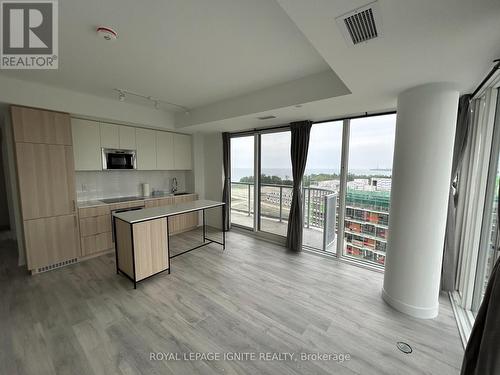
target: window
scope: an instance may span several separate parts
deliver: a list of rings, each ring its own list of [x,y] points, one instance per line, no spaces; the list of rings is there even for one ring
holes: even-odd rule
[[[344,220],[344,255],[379,265],[384,265],[389,227],[389,211],[392,169],[392,163],[394,148],[396,115],[392,114],[350,120],[347,184],[345,200],[346,206]]]
[[[338,211],[340,180],[343,121],[333,121],[329,122],[314,124],[311,130],[308,155],[303,184],[304,214],[303,244],[314,249],[336,253],[336,236],[324,236],[330,232],[336,234],[338,222]],[[335,219],[329,221],[325,215],[332,195],[335,203]]]
[[[282,236],[287,236],[288,217],[291,203],[293,179],[290,153],[291,135],[289,130],[284,132],[266,133],[260,135],[260,203],[260,207],[259,230]]]
[[[254,135],[241,137],[233,137],[231,140],[231,223],[248,228],[254,228]]]

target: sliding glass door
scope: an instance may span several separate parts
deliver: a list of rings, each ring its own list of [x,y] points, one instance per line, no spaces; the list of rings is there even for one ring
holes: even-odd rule
[[[337,244],[338,211],[340,184],[343,120],[313,124],[310,135],[309,150],[303,184],[304,214],[303,245],[317,250],[322,250],[335,253]]]
[[[389,210],[391,186],[392,166],[395,136],[396,114],[354,119],[350,121],[347,184],[345,200],[345,207],[344,244],[343,255],[379,265],[384,265],[389,229]]]
[[[254,135],[249,136],[235,137],[231,138],[231,223],[240,226],[251,229],[254,227]]]
[[[265,232],[286,237],[287,231],[288,219],[291,203],[293,179],[290,154],[291,138],[290,130],[270,133],[264,133],[260,135],[260,167],[259,190],[259,230]]]

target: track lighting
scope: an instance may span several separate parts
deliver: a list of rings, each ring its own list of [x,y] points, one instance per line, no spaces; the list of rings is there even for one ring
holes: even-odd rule
[[[115,88],[114,91],[118,92],[120,102],[126,101],[125,100],[125,95],[127,94],[133,96],[134,96],[152,101],[154,104],[155,109],[160,109],[162,103],[175,107],[182,109],[187,116],[190,113],[188,108],[181,105],[180,105],[153,97],[154,96],[149,96],[141,94],[128,90]]]

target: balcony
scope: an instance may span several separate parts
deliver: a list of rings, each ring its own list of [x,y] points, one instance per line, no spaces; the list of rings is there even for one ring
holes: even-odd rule
[[[388,232],[389,202],[390,193],[381,191],[368,191],[348,189],[346,196],[346,204],[344,238],[345,255],[381,265],[385,264],[385,253],[387,244]],[[336,240],[325,247],[323,243],[325,223],[325,196],[335,192],[332,190],[306,186],[303,190],[303,205],[304,219],[303,242],[305,246],[319,250],[336,253]],[[260,231],[286,236],[292,193],[292,189],[289,185],[261,184],[261,208]],[[254,183],[233,182],[231,188],[231,219],[233,224],[253,229],[254,221]],[[338,216],[336,214],[334,231],[337,232],[338,224]]]
[[[283,236],[286,236],[287,231],[288,219],[292,195],[292,189],[289,185],[261,184],[261,220],[260,225],[261,231],[267,232]],[[303,191],[304,202],[303,206],[304,216],[304,222],[303,241],[304,245],[317,249],[323,249],[323,235],[325,219],[324,214],[324,197],[334,192],[331,190],[319,188],[305,187]],[[253,228],[254,213],[253,210],[254,183],[235,182],[231,182],[231,219],[233,224]],[[335,252],[336,241],[326,246],[325,251]]]

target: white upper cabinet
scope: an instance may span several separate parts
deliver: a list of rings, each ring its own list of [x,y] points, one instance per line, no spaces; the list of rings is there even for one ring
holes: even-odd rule
[[[137,165],[137,169],[142,170],[154,170],[158,168],[156,164],[157,160],[156,141],[155,137],[156,135],[156,131],[152,130],[136,128],[135,130],[136,134]]]
[[[100,123],[101,147],[106,148],[119,149],[123,149],[136,150],[136,135],[135,128],[133,127],[119,125],[106,123]]]
[[[101,170],[102,168],[100,144],[100,130],[99,123],[93,121],[71,118],[74,157],[75,163],[75,170],[80,171]]]
[[[119,126],[119,149],[135,150],[136,148],[136,128],[127,126]]]
[[[174,170],[192,170],[192,143],[190,135],[178,134],[174,134]]]
[[[100,143],[102,148],[107,148],[116,149],[120,148],[119,139],[119,130],[120,126],[119,125],[104,123],[100,123],[100,138],[101,136]]]
[[[156,131],[156,140],[157,162],[157,170],[174,170],[174,134],[172,133],[160,131]]]

